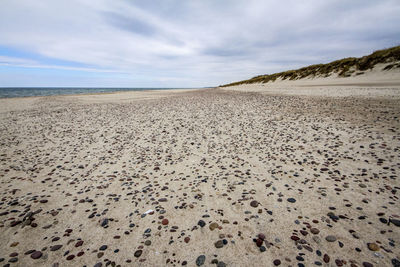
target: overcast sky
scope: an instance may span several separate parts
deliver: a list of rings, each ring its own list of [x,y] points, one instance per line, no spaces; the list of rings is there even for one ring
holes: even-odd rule
[[[213,86],[248,78],[261,74],[272,73],[318,63],[326,63],[332,60],[350,56],[363,56],[375,50],[400,45],[400,0],[261,0],[257,1],[245,0],[179,0],[139,1],[103,0],[0,0],[0,87],[15,86],[82,86],[105,87],[192,87]]]

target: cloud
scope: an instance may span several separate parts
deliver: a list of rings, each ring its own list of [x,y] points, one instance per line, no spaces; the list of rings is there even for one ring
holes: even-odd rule
[[[0,9],[0,60],[3,71],[7,65],[20,68],[57,69],[74,72],[81,71],[82,77],[90,72],[102,72],[104,79],[92,80],[94,87],[106,80],[116,86],[139,82],[130,86],[198,86],[215,85],[264,74],[332,60],[343,57],[364,55],[374,50],[399,44],[400,2],[395,0],[361,0],[347,1],[343,0],[273,1],[236,1],[185,1],[169,0],[165,1],[81,0],[57,1],[3,0]],[[16,83],[17,72],[7,78],[3,74],[1,82]],[[56,77],[43,73],[43,77],[62,87]],[[20,55],[10,55],[7,49],[1,47],[21,51]],[[71,74],[78,84],[80,79]]]

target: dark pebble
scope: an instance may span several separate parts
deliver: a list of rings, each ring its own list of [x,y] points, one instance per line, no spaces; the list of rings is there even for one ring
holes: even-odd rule
[[[69,255],[69,257],[68,255],[66,259],[68,260],[71,260],[75,258],[75,255]]]
[[[372,264],[368,262],[363,262],[362,265],[363,263],[363,267],[373,267],[373,264]]]
[[[394,258],[391,260],[393,267],[400,267],[400,261]]]
[[[198,266],[202,266],[204,264],[206,257],[205,255],[200,255],[196,260],[196,265]]]
[[[254,200],[250,202],[250,206],[255,208],[258,207],[259,204],[258,201]]]
[[[42,255],[42,252],[38,251],[34,251],[31,255],[31,258],[35,259],[39,259]]]
[[[138,258],[139,257],[142,255],[142,250],[136,250],[134,254],[134,256]]]
[[[281,263],[282,262],[278,259],[277,259],[273,261],[273,263],[275,266],[279,266]]]
[[[59,250],[62,246],[63,245],[53,245],[55,246],[51,246],[50,249],[51,251],[55,251]]]

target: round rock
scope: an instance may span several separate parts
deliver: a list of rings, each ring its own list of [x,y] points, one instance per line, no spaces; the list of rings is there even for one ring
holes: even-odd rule
[[[204,264],[206,257],[205,255],[200,255],[196,260],[196,265],[198,266],[202,266]]]
[[[338,239],[334,236],[332,235],[330,235],[325,238],[326,240],[326,241],[330,242],[334,242]]]

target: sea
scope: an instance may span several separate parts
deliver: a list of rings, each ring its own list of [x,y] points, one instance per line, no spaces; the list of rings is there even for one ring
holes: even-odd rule
[[[157,90],[183,89],[195,89],[193,88],[89,88],[85,87],[79,88],[75,87],[71,88],[65,87],[0,87],[0,98],[26,97],[37,96],[67,95],[78,94],[84,94],[107,93],[123,91],[134,91]]]

